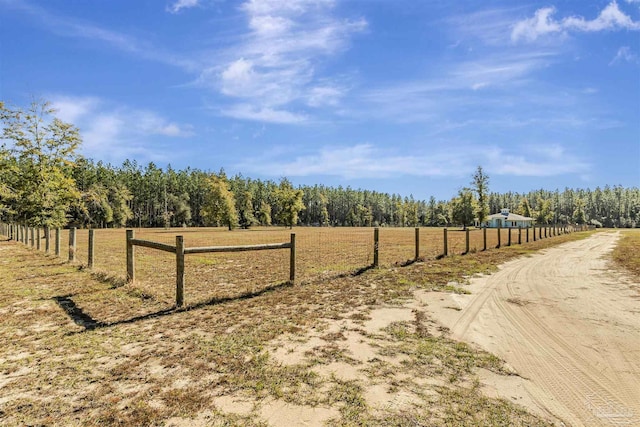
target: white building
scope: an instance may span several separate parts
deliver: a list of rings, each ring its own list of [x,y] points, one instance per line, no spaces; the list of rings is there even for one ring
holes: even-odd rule
[[[482,227],[495,228],[516,228],[520,227],[524,228],[528,228],[533,226],[534,219],[509,212],[509,209],[503,208],[500,213],[494,214],[487,217],[486,221],[481,224]]]

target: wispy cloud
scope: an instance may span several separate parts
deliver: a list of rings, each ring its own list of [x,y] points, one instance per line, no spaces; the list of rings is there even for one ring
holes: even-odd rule
[[[345,87],[340,85],[326,85],[318,75],[316,68],[323,60],[346,49],[352,35],[365,29],[367,25],[365,19],[345,20],[333,15],[334,0],[297,0],[287,1],[265,0],[249,0],[242,4],[239,9],[246,18],[247,28],[240,37],[241,42],[227,48],[226,60],[202,71],[198,80],[199,84],[215,89],[233,103],[223,111],[225,115],[252,120],[293,123],[300,122],[301,115],[289,112],[293,104],[304,105],[311,108],[336,103],[343,96]],[[246,114],[249,110],[257,114]]]
[[[384,178],[402,176],[429,177],[459,177],[469,175],[479,163],[485,165],[488,172],[499,175],[546,177],[568,174],[582,174],[590,169],[590,165],[576,156],[569,153],[561,145],[549,145],[542,148],[528,149],[517,147],[506,149],[496,146],[483,147],[467,146],[452,151],[449,147],[437,149],[430,147],[427,153],[416,152],[404,155],[400,155],[391,150],[377,148],[370,144],[358,144],[344,147],[324,147],[315,153],[299,156],[289,160],[282,160],[270,154],[257,158],[247,160],[236,166],[240,169],[269,176],[287,176],[294,177],[320,175],[341,177],[346,179],[359,178]],[[282,157],[286,153],[279,153],[277,157]]]
[[[164,152],[155,142],[158,137],[175,138],[191,137],[194,133],[191,126],[173,122],[152,111],[114,104],[101,98],[89,96],[78,96],[50,95],[52,106],[56,111],[55,116],[64,121],[72,122],[79,127],[83,139],[82,152],[89,157],[118,161],[128,158],[137,158],[141,157],[152,160],[162,159],[166,160],[171,157],[169,151]]]
[[[586,19],[580,16],[572,16],[559,20],[552,18],[556,11],[555,7],[549,7],[538,9],[535,13],[533,17],[520,21],[514,25],[511,35],[512,42],[525,41],[532,42],[543,36],[550,34],[566,34],[571,31],[594,32],[608,30],[640,30],[640,22],[635,21],[628,15],[621,11],[616,1],[611,1],[600,13],[597,17],[591,20]]]
[[[183,9],[194,8],[192,7],[198,6],[199,2],[199,0],[176,0],[171,4],[167,6],[167,11],[171,13],[177,13]]]
[[[618,63],[625,62],[636,64],[640,63],[640,59],[637,54],[632,51],[630,47],[624,46],[619,48],[615,56],[609,64],[609,65],[613,65]]]
[[[269,107],[256,106],[249,104],[234,104],[234,105],[219,112],[224,116],[245,120],[251,120],[269,123],[288,124],[297,124],[305,122],[308,120],[308,116],[301,114]]]
[[[498,148],[489,149],[487,152],[487,169],[498,175],[539,177],[549,177],[568,174],[583,174],[588,172],[591,167],[589,163],[583,160],[560,145],[556,144],[545,145],[539,144],[525,149],[518,153],[511,152]]]
[[[459,41],[463,40],[469,42],[473,42],[480,41],[486,45],[494,46],[507,44],[509,40],[513,25],[513,16],[521,10],[521,6],[514,8],[507,8],[485,9],[465,14],[454,15],[447,20],[451,37]]]
[[[402,123],[427,122],[446,117],[457,117],[457,113],[477,105],[482,108],[479,112],[484,111],[489,107],[502,106],[516,97],[534,73],[552,64],[554,60],[554,52],[537,50],[532,52],[509,52],[487,55],[481,58],[454,62],[442,66],[437,76],[430,78],[399,83],[390,83],[384,86],[369,90],[361,94],[361,106],[354,114],[361,116],[368,115]],[[526,97],[527,102],[536,102],[536,97],[528,93]]]
[[[201,68],[200,61],[167,51],[148,42],[136,38],[130,35],[67,16],[61,16],[28,1],[1,0],[0,4],[28,15],[54,34],[64,37],[70,37],[89,40],[104,43],[114,49],[134,55],[138,57],[179,67],[186,70],[193,71]]]

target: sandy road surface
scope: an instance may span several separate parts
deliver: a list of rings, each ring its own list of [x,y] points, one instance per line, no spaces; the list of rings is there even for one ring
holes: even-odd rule
[[[599,233],[585,240],[568,243],[535,255],[505,263],[497,274],[473,280],[471,286],[472,295],[442,295],[426,301],[431,312],[446,326],[450,327],[455,338],[476,343],[504,359],[526,380],[520,382],[521,402],[539,413],[546,413],[560,425],[589,426],[640,426],[640,288],[627,277],[608,269],[607,255],[615,245],[618,233]],[[502,396],[515,398],[516,391],[502,390]]]

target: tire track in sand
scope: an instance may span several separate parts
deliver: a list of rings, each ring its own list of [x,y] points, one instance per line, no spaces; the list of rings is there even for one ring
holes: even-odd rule
[[[531,256],[506,263],[494,275],[472,280],[472,294],[466,300],[456,299],[463,307],[458,316],[445,322],[455,338],[474,342],[506,360],[521,375],[533,383],[527,390],[535,402],[569,425],[584,426],[640,426],[640,301],[618,273],[608,270],[605,257],[615,245],[618,233],[599,233],[587,239],[568,243]]]

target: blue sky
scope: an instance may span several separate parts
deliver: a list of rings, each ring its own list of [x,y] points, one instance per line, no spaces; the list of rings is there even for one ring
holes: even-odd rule
[[[475,168],[481,164],[491,179],[490,189],[499,192],[613,185],[640,186],[640,0],[455,1],[405,0],[168,0],[144,1],[0,0],[0,100],[25,107],[33,97],[51,100],[62,119],[78,125],[84,140],[82,154],[94,159],[119,164],[126,158],[182,169],[188,166],[264,179],[290,178],[294,183],[338,185],[447,200],[468,183]]]

